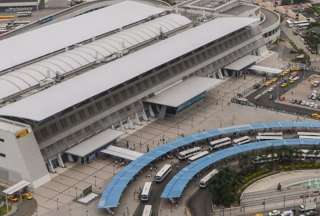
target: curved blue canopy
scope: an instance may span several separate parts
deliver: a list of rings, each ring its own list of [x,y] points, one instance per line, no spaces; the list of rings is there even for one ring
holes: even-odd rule
[[[212,139],[218,136],[225,136],[236,133],[246,133],[250,131],[260,131],[273,129],[276,130],[288,130],[293,129],[297,130],[301,129],[303,130],[320,128],[320,121],[275,121],[271,122],[264,122],[248,124],[210,130],[192,134],[184,137],[180,137],[173,141],[155,148],[149,152],[145,154],[133,161],[125,167],[113,177],[110,183],[108,183],[102,195],[98,204],[98,208],[114,208],[118,206],[120,201],[121,196],[124,191],[130,182],[146,167],[151,163],[159,158],[164,156],[169,153],[178,149],[192,144],[192,143],[208,139]]]
[[[320,139],[286,139],[282,140],[277,140],[254,142],[243,145],[238,145],[215,152],[193,162],[178,172],[170,181],[166,186],[160,198],[173,199],[180,198],[185,188],[192,178],[203,170],[217,162],[229,158],[233,156],[251,151],[259,150],[268,148],[272,147],[289,146],[297,146],[316,145],[320,145]]]

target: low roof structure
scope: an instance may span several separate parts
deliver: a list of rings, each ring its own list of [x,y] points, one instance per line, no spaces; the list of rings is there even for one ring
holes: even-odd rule
[[[4,190],[3,189],[3,193],[7,195],[11,195],[16,193],[20,191],[26,187],[30,185],[30,182],[23,180],[10,187]]]
[[[247,55],[228,65],[224,68],[226,69],[234,71],[240,71],[249,66],[255,63],[260,57],[253,55]]]
[[[249,69],[255,71],[259,73],[259,72],[275,75],[279,74],[283,71],[281,69],[268,67],[264,66],[256,65],[251,66]]]
[[[111,129],[108,129],[88,139],[67,150],[65,153],[80,157],[84,157],[103,147],[107,144],[110,143],[120,137],[123,133],[123,132]]]
[[[245,27],[257,22],[257,18],[237,17],[218,17],[218,18],[180,33],[154,44],[97,68],[65,81],[45,90],[15,102],[7,105],[0,109],[0,115],[5,116],[13,116],[37,121],[41,121],[83,101],[128,81],[149,71],[168,62],[194,50],[234,32]],[[151,58],[146,61],[146,56],[156,56]],[[189,44],[184,42],[189,40]]]
[[[146,100],[146,102],[163,105],[173,107],[178,107],[184,103],[206,91],[211,89],[220,84],[223,80],[209,78],[201,77],[192,77],[180,83]]]
[[[0,41],[0,56],[1,62],[0,67],[0,71],[10,68],[46,55],[92,38],[118,29],[145,19],[153,15],[162,13],[164,10],[147,4],[139,3],[135,1],[126,1],[69,19],[59,22],[12,37]],[[50,20],[50,17],[45,18]]]
[[[106,148],[107,149],[101,150],[101,154],[102,153],[120,158],[131,161],[135,160],[139,157],[143,155],[143,153],[142,153],[128,149],[115,146],[111,145]]]

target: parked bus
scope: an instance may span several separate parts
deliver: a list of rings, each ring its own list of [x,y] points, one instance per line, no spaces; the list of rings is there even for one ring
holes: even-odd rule
[[[320,136],[299,136],[299,139],[320,139]]]
[[[256,136],[256,140],[281,140],[284,138],[281,136]]]
[[[283,136],[283,133],[281,132],[260,132],[259,131],[258,136]]]
[[[251,139],[249,136],[245,136],[235,139],[233,139],[233,141],[235,144],[239,144],[239,145],[243,144],[248,143],[252,140]]]
[[[207,187],[209,182],[212,177],[218,173],[218,170],[216,169],[214,169],[205,176],[201,179],[199,184],[200,188],[204,188]]]
[[[320,136],[320,132],[297,132],[297,135],[300,136]]]
[[[200,151],[201,151],[201,147],[195,147],[185,150],[182,151],[178,153],[178,159],[182,160],[186,159],[191,156],[192,156],[196,153]]]
[[[31,10],[29,11],[22,11],[16,12],[16,16],[19,17],[28,17],[32,16],[32,11]]]
[[[155,180],[155,182],[159,183],[163,181],[168,174],[172,171],[172,166],[169,164],[165,164],[157,173],[154,180]]]
[[[151,216],[152,214],[152,205],[145,205],[142,213],[142,216]]]
[[[227,137],[223,138],[216,140],[211,141],[209,144],[211,147],[215,147],[216,145],[225,144],[231,144],[231,138]]]
[[[196,160],[210,153],[208,152],[210,151],[202,151],[198,153],[189,158],[188,157],[188,161],[190,161],[191,162]]]
[[[305,24],[310,25],[310,21],[304,20],[306,21],[300,21],[288,20],[286,21],[288,25],[290,28],[293,27],[298,27],[300,24],[300,26],[303,25],[307,25]]]
[[[148,201],[151,195],[151,190],[152,182],[145,182],[144,186],[143,187],[142,191],[140,195],[140,200],[143,201]]]

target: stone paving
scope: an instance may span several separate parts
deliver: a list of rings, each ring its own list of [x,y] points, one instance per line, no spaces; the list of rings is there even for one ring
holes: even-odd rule
[[[119,145],[122,146],[128,142],[130,147],[141,152],[146,152],[148,147],[151,149],[163,143],[163,137],[166,143],[182,134],[188,134],[206,129],[260,121],[266,121],[290,119],[296,119],[296,117],[288,114],[278,113],[252,107],[243,106],[230,103],[231,97],[237,93],[242,91],[263,78],[249,75],[246,79],[237,79],[231,78],[222,83],[219,87],[209,92],[208,97],[204,100],[174,117],[171,117],[160,120],[152,121],[146,126],[134,132],[133,131],[120,141]],[[104,159],[99,159],[87,165],[80,165],[68,164],[68,169],[65,169],[55,177],[48,183],[35,190],[35,196],[39,205],[36,215],[43,215],[47,216],[56,215],[106,215],[105,211],[96,209],[97,200],[88,205],[82,205],[73,201],[77,195],[81,190],[90,185],[97,185],[93,187],[97,192],[101,192],[106,183],[110,180],[113,175],[121,169],[121,165],[113,163],[111,159],[106,158]],[[132,206],[129,211],[133,212],[137,202],[132,194],[140,185],[140,181],[134,181],[128,188],[124,194],[122,200],[125,200],[126,206],[122,202],[119,207],[116,215],[127,215],[128,213],[128,206]],[[176,213],[185,212],[185,198],[182,198],[179,206],[172,208],[169,213],[165,208],[160,215],[177,215]],[[187,197],[193,192],[192,188],[187,190],[185,197]],[[162,201],[160,205],[165,206],[166,201]]]

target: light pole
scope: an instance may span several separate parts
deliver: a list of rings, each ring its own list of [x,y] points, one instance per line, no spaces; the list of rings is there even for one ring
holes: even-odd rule
[[[97,187],[97,183],[96,180],[97,176],[95,174],[94,177],[94,186]]]
[[[56,199],[57,205],[57,210],[59,210],[59,198]]]

